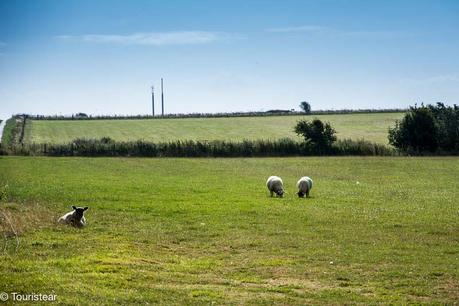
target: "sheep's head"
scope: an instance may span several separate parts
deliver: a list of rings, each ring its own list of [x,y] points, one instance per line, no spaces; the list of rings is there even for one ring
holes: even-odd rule
[[[284,193],[284,190],[282,189],[277,190],[275,191],[277,195],[277,196],[282,197],[283,197]]]
[[[297,193],[300,198],[304,197],[305,193],[304,193],[301,191],[300,191]]]
[[[85,211],[89,208],[87,207],[80,207],[72,206],[72,209],[73,207],[75,217],[79,220],[83,217],[84,211]]]

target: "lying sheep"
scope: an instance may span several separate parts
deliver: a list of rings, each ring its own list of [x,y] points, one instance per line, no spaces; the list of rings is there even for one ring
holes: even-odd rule
[[[80,228],[86,225],[86,220],[84,216],[83,217],[84,212],[89,208],[87,207],[80,207],[72,206],[73,210],[73,211],[67,213],[63,216],[59,218],[58,222],[64,224],[68,224],[76,227],[80,227]]]
[[[282,179],[280,177],[276,176],[270,176],[267,181],[266,183],[267,187],[270,192],[271,198],[273,195],[273,193],[276,193],[276,196],[283,197],[284,192]]]
[[[311,178],[306,176],[301,178],[300,178],[297,183],[298,193],[297,193],[300,198],[305,196],[306,194],[306,197],[309,197],[309,193],[312,188],[313,184],[313,182]]]

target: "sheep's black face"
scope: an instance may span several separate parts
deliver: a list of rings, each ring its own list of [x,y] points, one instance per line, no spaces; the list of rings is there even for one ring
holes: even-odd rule
[[[304,197],[305,194],[302,192],[300,191],[297,193],[300,198]]]
[[[277,191],[276,192],[276,193],[279,197],[283,197],[284,191],[283,190],[279,190]]]
[[[74,210],[75,217],[78,219],[81,219],[83,217],[84,211],[85,211],[89,208],[87,207],[80,207],[72,206],[72,207]]]

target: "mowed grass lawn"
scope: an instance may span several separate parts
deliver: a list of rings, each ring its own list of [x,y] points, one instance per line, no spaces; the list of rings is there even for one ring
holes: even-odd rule
[[[25,138],[26,143],[66,143],[78,138],[94,138],[109,137],[119,141],[136,140],[142,139],[154,142],[162,142],[178,140],[227,140],[240,141],[244,139],[254,140],[259,139],[276,139],[288,137],[295,139],[299,139],[297,135],[293,132],[293,128],[298,120],[318,118],[325,121],[329,121],[336,130],[338,138],[364,139],[378,143],[387,144],[388,126],[395,126],[395,120],[402,118],[403,113],[374,113],[372,114],[348,114],[305,116],[236,117],[230,118],[207,118],[120,120],[66,120],[52,121],[32,120],[26,125]]]
[[[210,304],[279,304],[286,305],[359,303],[363,304],[412,303],[453,304],[459,300],[459,158],[371,158],[337,157],[321,158],[179,159],[0,157],[0,186],[7,191],[9,199],[0,203],[1,210],[20,233],[20,244],[17,252],[9,224],[2,219],[1,225],[7,238],[6,250],[0,254],[0,292],[55,293],[62,304]],[[57,217],[68,211],[71,204],[91,207],[87,212],[88,227],[80,230],[56,224]],[[288,193],[285,198],[270,198],[265,187],[266,178],[273,174],[282,176]],[[294,184],[301,175],[310,175],[315,183],[309,199],[296,198]]]

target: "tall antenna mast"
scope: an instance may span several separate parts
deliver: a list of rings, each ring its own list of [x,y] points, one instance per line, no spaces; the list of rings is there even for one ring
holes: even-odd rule
[[[161,93],[162,109],[162,116],[164,116],[164,101],[163,86],[163,78],[161,78]]]
[[[155,116],[154,99],[154,86],[151,86],[152,103],[152,116]]]

